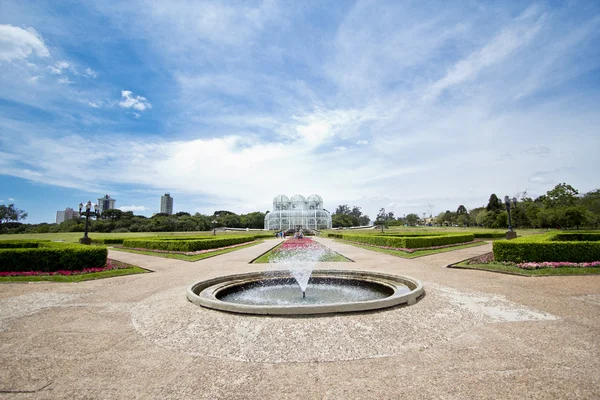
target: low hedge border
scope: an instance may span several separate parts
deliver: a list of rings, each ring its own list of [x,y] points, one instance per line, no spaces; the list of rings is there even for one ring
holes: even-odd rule
[[[159,250],[173,251],[190,252],[201,250],[213,249],[242,243],[251,242],[255,240],[254,236],[247,236],[243,237],[219,237],[208,239],[173,240],[163,239],[128,239],[123,241],[123,247],[131,248]]]
[[[409,249],[418,248],[423,248],[469,242],[474,241],[474,236],[471,232],[467,234],[452,234],[428,236],[400,236],[378,235],[363,235],[341,234],[329,234],[328,237],[366,244],[368,245],[383,246],[391,248],[405,248]]]
[[[33,240],[6,240],[0,241],[0,249],[17,248],[38,248],[41,243],[46,243],[51,242],[48,240],[35,239]]]
[[[55,244],[43,243],[44,247],[28,248],[4,248],[0,249],[0,271],[6,272],[25,271],[37,271],[52,272],[60,270],[80,270],[90,268],[100,268],[106,265],[108,252],[106,247],[102,246],[88,246],[76,244],[67,244],[59,243]]]
[[[589,234],[550,233],[546,234],[524,237],[508,241],[499,241],[493,243],[494,260],[499,261],[506,261],[518,263],[529,262],[591,262],[600,260],[600,242],[598,238],[600,234]],[[594,240],[577,240],[578,238],[590,239]]]

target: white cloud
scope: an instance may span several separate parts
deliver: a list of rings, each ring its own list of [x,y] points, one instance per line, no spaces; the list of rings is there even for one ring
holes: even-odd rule
[[[128,211],[141,212],[148,210],[149,210],[149,208],[145,206],[141,205],[132,205],[128,206],[125,206],[119,207],[120,210],[126,212]]]
[[[32,28],[25,29],[9,25],[0,25],[0,61],[8,61],[24,59],[34,54],[40,57],[49,57],[50,54],[40,35]]]
[[[10,197],[9,196],[8,201],[15,201],[15,199]]]
[[[40,78],[42,78],[42,76],[38,75],[34,76],[33,76],[28,79],[28,82],[33,85],[37,83]]]
[[[95,78],[97,77],[97,73],[95,71],[88,67],[89,68],[86,68],[84,72],[86,76],[93,78]]]
[[[369,141],[367,140],[359,140],[355,143],[358,145],[368,145],[369,143]]]
[[[152,108],[151,104],[147,100],[145,97],[139,96],[135,96],[131,91],[125,90],[121,90],[121,99],[118,104],[121,108],[132,109],[141,112]],[[139,119],[140,113],[134,113]]]
[[[525,11],[515,20],[513,24],[505,28],[481,49],[474,52],[454,65],[450,69],[443,78],[435,82],[424,95],[426,99],[436,98],[445,90],[466,81],[474,78],[485,68],[500,62],[520,48],[531,42],[531,41],[541,29],[546,18],[545,14],[540,15],[535,4]]]
[[[48,66],[52,74],[59,75],[63,74],[66,70],[70,68],[71,66],[69,62],[62,60],[64,61],[58,61],[52,66]]]
[[[96,102],[88,101],[88,105],[93,108],[101,108],[103,103],[104,102],[98,101]]]
[[[74,83],[74,82],[69,79],[69,78],[65,76],[58,79],[57,82],[60,84],[64,84],[66,85]]]

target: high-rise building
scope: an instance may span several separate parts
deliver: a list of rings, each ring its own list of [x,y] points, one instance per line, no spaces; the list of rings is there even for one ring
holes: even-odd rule
[[[74,218],[78,218],[79,216],[79,212],[75,211],[72,208],[68,207],[63,211],[57,211],[56,218],[56,223],[59,224],[63,222]]]
[[[99,212],[101,213],[106,210],[113,209],[115,208],[115,204],[116,200],[111,198],[107,193],[104,197],[96,199],[99,201],[97,203],[99,207]]]
[[[65,211],[57,211],[56,216],[56,224],[60,224],[65,221]]]
[[[172,215],[173,213],[173,199],[170,195],[169,193],[165,193],[161,198],[160,207],[160,212],[165,214]]]

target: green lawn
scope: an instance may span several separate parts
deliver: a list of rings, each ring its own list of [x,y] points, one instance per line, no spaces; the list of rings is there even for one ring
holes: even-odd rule
[[[481,270],[492,272],[498,272],[526,276],[557,276],[580,275],[593,275],[600,274],[600,268],[596,267],[578,268],[565,267],[559,268],[544,268],[529,270],[516,267],[517,266],[506,265],[499,263],[473,264],[469,264],[465,261],[449,267],[451,268],[455,268]]]
[[[112,270],[91,273],[72,275],[57,275],[35,276],[22,276],[0,277],[0,282],[36,282],[40,281],[63,282],[78,282],[90,280],[101,279],[120,276],[146,273],[151,272],[136,266],[132,266],[129,268],[124,268]]]
[[[336,241],[369,250],[392,255],[403,258],[410,259],[416,258],[429,255],[447,252],[472,247],[480,246],[486,244],[485,242],[478,242],[438,249],[424,250],[420,250],[410,253],[404,251],[388,249],[384,249],[377,247],[366,245],[359,244],[338,239],[333,239]]]
[[[195,255],[175,254],[146,251],[136,250],[119,247],[112,247],[111,250],[121,251],[152,256],[166,258],[175,259],[192,262],[216,256],[245,248],[251,247],[258,244],[264,241],[255,241],[241,246],[230,248],[212,251],[200,254]]]
[[[323,256],[319,261],[322,262],[351,262],[353,261],[345,257],[338,253],[331,251]],[[269,263],[269,260],[274,251],[277,251],[281,244],[276,246],[259,257],[252,261],[252,263]]]

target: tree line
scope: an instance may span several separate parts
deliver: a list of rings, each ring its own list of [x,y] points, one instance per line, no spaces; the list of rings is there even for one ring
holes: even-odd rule
[[[557,185],[546,193],[534,199],[523,193],[517,198],[509,199],[509,203],[512,226],[522,228],[557,228],[564,229],[586,227],[597,228],[600,224],[600,188],[582,195],[569,184],[562,183]],[[469,211],[462,205],[454,212],[448,210],[439,214],[435,219],[436,224],[441,225],[464,226],[480,226],[490,228],[508,228],[508,212],[505,200],[501,200],[496,194],[491,194],[486,206],[477,207]]]
[[[142,215],[136,215],[131,211],[122,211],[117,208],[104,211],[98,219],[89,218],[89,231],[94,232],[113,232],[117,233],[132,232],[162,232],[185,231],[207,231],[215,228],[226,227],[263,229],[265,213],[259,211],[246,214],[237,214],[224,210],[215,211],[211,216],[198,213],[179,212],[173,215],[158,213],[149,218]],[[24,224],[18,221],[25,219],[21,214],[20,218],[3,220],[0,229],[1,233],[43,233],[66,232],[83,232],[85,225],[85,217],[74,218],[58,224],[54,223]]]

